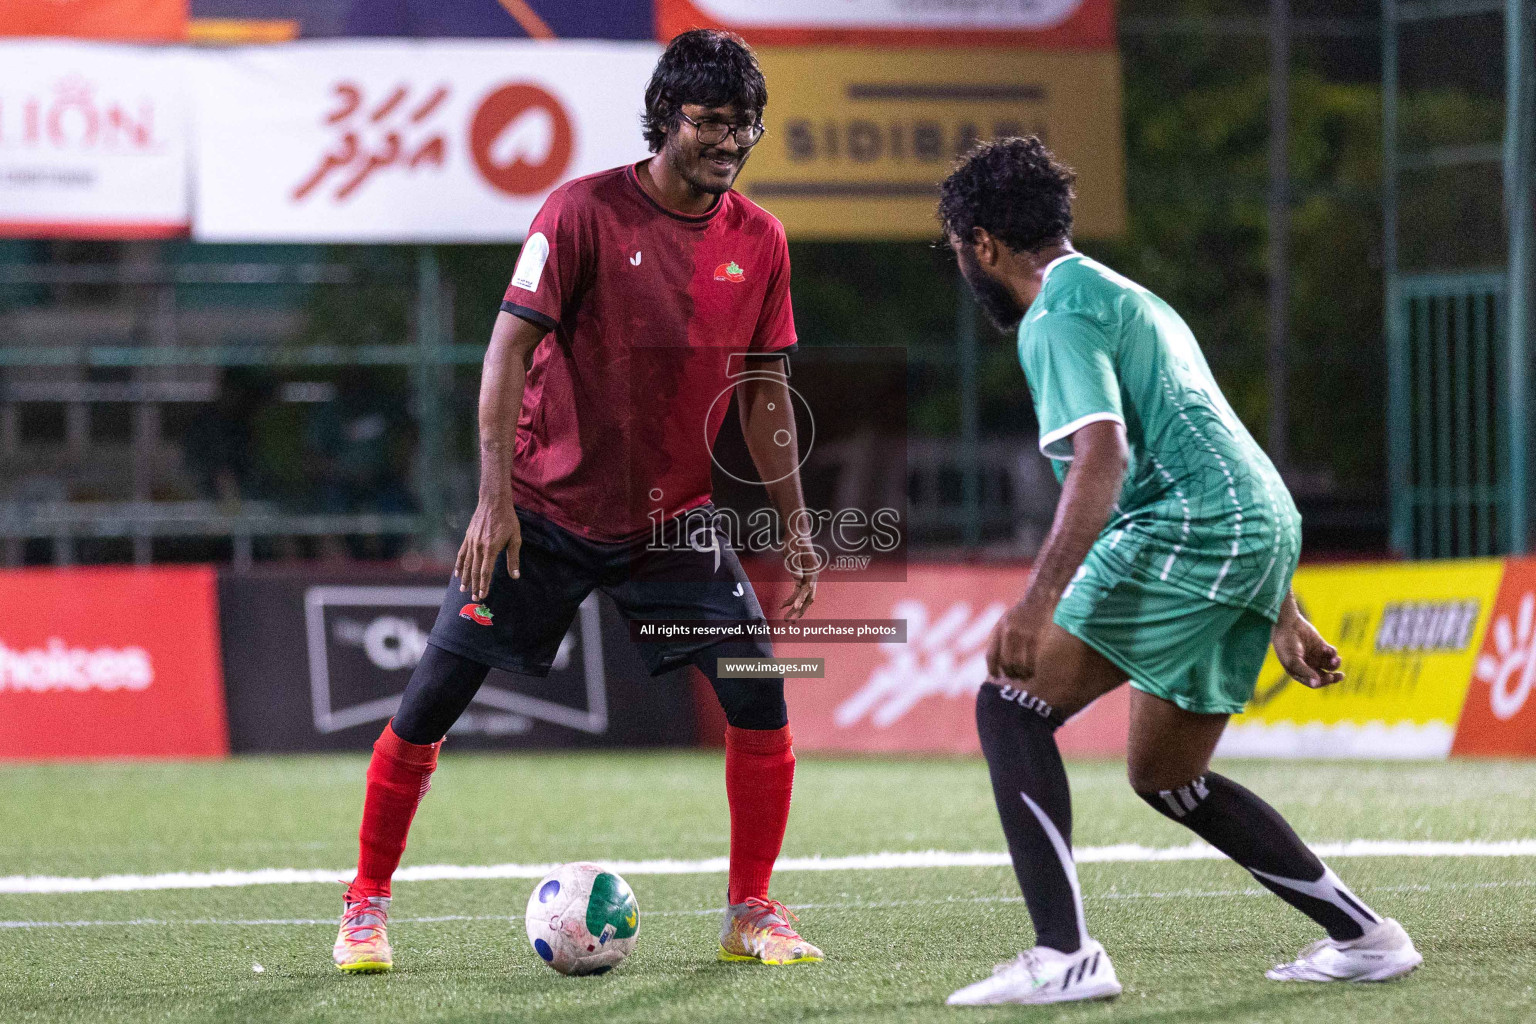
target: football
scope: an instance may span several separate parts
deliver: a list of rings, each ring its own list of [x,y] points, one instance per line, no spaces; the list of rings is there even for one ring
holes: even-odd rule
[[[562,865],[538,882],[528,900],[525,922],[527,936],[536,954],[553,969],[564,975],[591,975],[605,973],[627,957],[636,945],[639,926],[638,904],[631,888],[622,877],[593,863],[578,862]]]

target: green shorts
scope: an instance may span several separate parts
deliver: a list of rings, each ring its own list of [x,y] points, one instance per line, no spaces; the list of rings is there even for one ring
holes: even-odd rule
[[[1133,687],[1199,714],[1239,714],[1251,698],[1267,654],[1273,624],[1267,617],[1253,610],[1207,601],[1170,586],[1132,576],[1094,547],[1061,599],[1054,614],[1055,623],[1093,648],[1126,674]]]

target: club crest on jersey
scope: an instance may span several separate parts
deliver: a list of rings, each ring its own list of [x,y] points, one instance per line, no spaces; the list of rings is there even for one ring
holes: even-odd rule
[[[482,603],[471,602],[463,606],[459,613],[461,618],[468,619],[482,626],[492,625],[493,613],[487,606]]]
[[[744,270],[733,260],[718,266],[714,273],[714,281],[728,281],[732,283],[742,283],[745,279]]]

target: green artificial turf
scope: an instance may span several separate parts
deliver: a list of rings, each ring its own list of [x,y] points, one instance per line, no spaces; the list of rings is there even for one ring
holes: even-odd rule
[[[398,968],[391,976],[343,977],[328,962],[341,886],[280,885],[217,889],[0,896],[0,1022],[99,1022],[730,1021],[1041,1020],[1426,1022],[1536,1020],[1536,858],[1403,858],[1337,858],[1332,866],[1380,911],[1402,920],[1426,956],[1426,966],[1405,981],[1379,986],[1284,986],[1264,980],[1263,970],[1318,935],[1315,928],[1225,861],[1087,864],[1079,868],[1091,930],[1107,947],[1127,991],[1116,1003],[1043,1008],[949,1009],[942,999],[1030,942],[1029,921],[1006,867],[782,873],[773,894],[800,910],[802,931],[830,954],[826,963],[775,969],[714,961],[723,874],[631,876],[643,913],[638,951],[609,976],[573,980],[553,974],[528,949],[519,916],[533,883],[521,880],[398,883],[392,931]],[[87,875],[275,867],[347,869],[352,862],[365,759],[340,757],[247,758],[212,764],[0,765],[0,875]],[[406,864],[717,857],[727,852],[727,827],[719,755],[667,753],[482,756],[448,754],[418,818]],[[1308,839],[1536,839],[1536,764],[1460,763],[1420,765],[1233,762],[1220,768],[1273,801]],[[802,756],[785,855],[843,855],[889,850],[1001,850],[985,768],[975,760],[836,760]],[[1144,806],[1126,787],[1118,764],[1072,764],[1077,845],[1185,845],[1193,837]]]

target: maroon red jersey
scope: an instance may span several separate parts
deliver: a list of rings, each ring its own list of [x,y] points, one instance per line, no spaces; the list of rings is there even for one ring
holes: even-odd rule
[[[708,213],[692,216],[667,210],[643,191],[635,164],[569,181],[550,195],[532,225],[501,308],[552,331],[536,349],[527,377],[515,451],[513,491],[517,503],[590,540],[627,540],[649,532],[654,517],[670,518],[711,499],[711,448],[730,404],[733,376],[744,369],[741,354],[792,350],[796,340],[789,290],[790,271],[785,235],[778,220],[735,191],[723,194]]]

